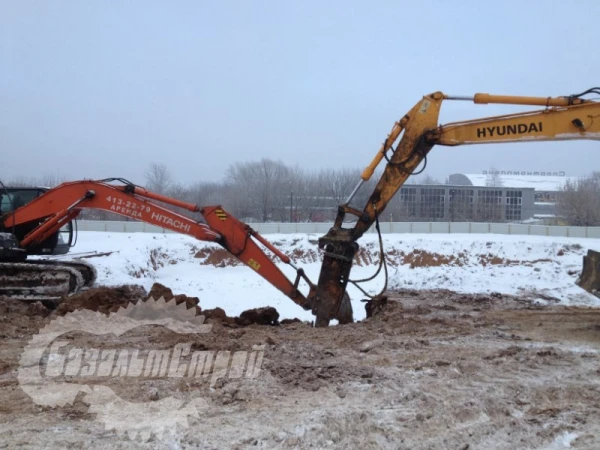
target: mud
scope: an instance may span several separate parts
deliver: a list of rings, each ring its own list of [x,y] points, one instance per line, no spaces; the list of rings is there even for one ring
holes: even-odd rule
[[[239,321],[240,324],[248,325],[252,324],[267,325],[279,325],[279,314],[275,308],[271,307],[264,307],[262,308],[258,308],[245,311],[240,314]]]
[[[59,314],[34,304],[27,305],[0,299],[0,448],[290,448],[515,449],[600,448],[600,310],[537,304],[515,297],[500,295],[465,295],[446,291],[388,292],[388,301],[374,309],[374,317],[359,323],[318,329],[305,322],[285,321],[278,325],[273,311],[255,312],[246,316],[272,318],[269,326],[253,324],[242,327],[239,323],[213,319],[212,332],[189,336],[154,326],[137,327],[120,337],[99,337],[76,332],[67,336],[70,346],[108,348],[165,349],[191,340],[193,350],[235,351],[265,348],[261,373],[255,378],[221,378],[212,386],[205,378],[113,378],[91,380],[109,387],[128,401],[154,402],[173,396],[201,397],[209,405],[184,426],[174,428],[161,440],[154,436],[148,442],[134,441],[106,429],[86,403],[87,394],[80,394],[73,404],[60,407],[38,407],[19,387],[16,376],[21,351],[34,334]],[[115,307],[118,294],[105,296],[108,304],[92,306],[105,312]],[[83,307],[92,303],[91,297],[77,304]]]
[[[106,314],[110,312],[116,312],[121,307],[126,307],[129,302],[135,303],[146,296],[144,289],[138,286],[130,286],[126,285],[113,288],[106,288],[104,287],[91,289],[78,295],[63,298],[55,310],[55,314],[62,315],[81,309],[87,309],[100,312]]]

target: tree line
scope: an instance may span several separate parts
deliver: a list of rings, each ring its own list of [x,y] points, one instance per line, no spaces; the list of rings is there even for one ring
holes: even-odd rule
[[[163,163],[151,163],[144,174],[142,186],[151,191],[183,201],[201,206],[220,205],[236,217],[246,222],[331,222],[337,213],[337,206],[345,201],[360,179],[361,170],[345,168],[309,171],[274,160],[264,158],[258,161],[233,163],[227,168],[223,180],[216,182],[201,181],[185,184],[178,182],[168,167]],[[38,179],[22,177],[4,181],[7,186],[19,187],[34,186],[53,187],[67,180],[59,175],[46,175]],[[79,217],[83,219],[104,220],[129,220],[128,218],[105,211],[95,210],[83,210]],[[363,186],[352,203],[362,208],[375,185],[377,174]],[[194,215],[185,209],[168,206],[168,208],[189,216]]]
[[[576,226],[600,226],[600,171],[595,171],[589,176],[581,178],[574,182],[568,181],[558,195],[556,203],[556,212],[559,217],[569,225]]]
[[[145,187],[150,190],[185,201],[199,205],[220,205],[241,220],[248,222],[313,222],[332,221],[337,211],[337,206],[345,201],[360,179],[361,170],[357,169],[323,169],[316,171],[307,171],[298,167],[292,167],[280,161],[265,158],[259,161],[234,163],[227,168],[224,179],[219,182],[197,182],[186,186],[176,182],[165,165],[153,163],[145,173]],[[353,203],[360,205],[366,202],[375,185],[375,175],[357,195]]]
[[[309,171],[274,160],[265,158],[258,161],[234,163],[228,167],[222,182],[196,182],[185,185],[177,182],[168,167],[161,163],[151,163],[144,174],[144,187],[152,191],[201,206],[220,205],[242,221],[250,222],[332,222],[336,216],[338,205],[344,203],[360,179],[361,170],[352,168],[324,169]],[[573,182],[569,180],[556,196],[556,209],[557,221],[562,224],[577,226],[600,226],[600,171]],[[457,197],[450,200],[450,221],[500,221],[500,211],[490,209],[504,207],[495,204],[484,211],[474,211],[466,198]],[[411,210],[415,202],[421,202],[421,210],[435,207],[432,202],[415,198],[409,203],[407,195],[399,194],[390,203],[385,212],[385,217],[400,221],[419,220],[412,217]],[[66,180],[57,174],[48,174],[38,179],[17,178],[4,183],[11,186],[55,186]],[[360,209],[364,207],[380,176],[376,174],[361,188],[351,204]],[[103,220],[128,220],[123,217],[103,211],[85,210],[80,218]],[[430,185],[443,184],[426,174],[419,179],[409,178],[407,185],[417,183]],[[487,187],[502,186],[501,179],[492,175],[486,181]],[[191,215],[186,210],[178,209],[181,214]]]

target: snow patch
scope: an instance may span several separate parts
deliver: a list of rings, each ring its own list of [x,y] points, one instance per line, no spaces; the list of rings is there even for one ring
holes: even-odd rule
[[[548,446],[543,448],[545,450],[558,450],[566,448],[571,448],[571,443],[579,436],[575,433],[569,432],[565,432],[555,437],[554,441]]]
[[[570,305],[600,305],[600,300],[574,284],[582,266],[582,258],[589,248],[600,249],[600,239],[587,239],[481,234],[422,235],[418,234],[384,234],[384,248],[390,262],[388,289],[447,289],[467,293],[498,293],[528,296],[540,303],[549,302]],[[175,292],[199,297],[203,308],[222,307],[230,316],[239,315],[243,310],[264,306],[276,307],[282,318],[314,319],[312,315],[295,304],[248,267],[241,265],[220,267],[206,264],[206,258],[196,256],[201,249],[217,249],[219,245],[198,241],[184,234],[81,232],[74,252],[114,252],[108,256],[88,259],[97,268],[99,285],[139,284],[148,289],[157,281],[171,288]],[[310,280],[317,281],[322,257],[317,245],[318,234],[274,234],[265,237],[304,268]],[[365,254],[352,269],[351,278],[366,278],[374,273],[379,258],[379,248],[376,235],[365,235],[359,243]],[[365,297],[354,286],[349,286],[356,319],[365,318],[364,305],[360,300]],[[378,293],[385,284],[382,276],[364,285],[369,292]],[[282,271],[293,281],[296,272],[286,264],[278,264]]]

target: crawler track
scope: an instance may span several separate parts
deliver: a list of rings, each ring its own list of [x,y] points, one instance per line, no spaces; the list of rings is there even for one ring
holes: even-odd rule
[[[82,261],[52,261],[36,260],[31,262],[13,263],[0,263],[0,295],[20,300],[33,301],[55,301],[66,295],[74,294],[93,285],[96,278],[96,273],[94,267]]]

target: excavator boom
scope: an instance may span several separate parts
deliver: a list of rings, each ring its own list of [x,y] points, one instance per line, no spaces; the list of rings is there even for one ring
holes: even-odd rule
[[[211,206],[201,207],[152,192],[121,179],[87,180],[64,183],[46,192],[29,203],[2,217],[0,223],[5,231],[32,223],[41,223],[20,239],[18,251],[40,244],[54,234],[67,223],[77,217],[82,209],[96,209],[108,211],[191,236],[199,240],[217,243],[268,281],[296,303],[305,309],[311,309],[310,297],[316,288],[306,276],[302,269],[297,268],[290,259],[249,226],[235,218],[220,206]],[[297,275],[294,282],[290,281],[259,244],[271,251],[278,259],[294,268]],[[204,217],[206,224],[177,213],[157,203],[182,208],[194,213],[199,213]],[[307,283],[309,291],[305,296],[299,289],[299,283],[303,280]],[[9,267],[14,271],[15,265]]]
[[[478,94],[471,97],[451,96],[436,92],[426,96],[395,124],[371,163],[362,173],[361,179],[344,205],[340,205],[334,225],[319,241],[319,247],[325,251],[313,308],[319,326],[326,326],[339,310],[348,284],[354,256],[358,249],[357,241],[376,221],[394,195],[426,158],[433,145],[454,146],[473,144],[592,139],[600,141],[600,102],[583,99],[584,95],[591,93],[600,94],[599,88],[595,88],[578,95],[554,98],[501,96]],[[438,125],[439,114],[443,100],[466,100],[481,104],[492,103],[545,106],[545,109],[446,124]],[[369,180],[383,159],[388,162],[364,209],[358,210],[349,205],[364,182]],[[343,228],[346,214],[356,215],[357,219],[353,228]]]

